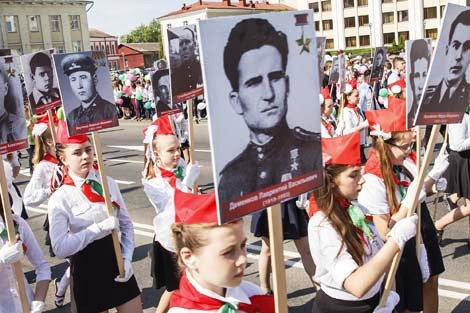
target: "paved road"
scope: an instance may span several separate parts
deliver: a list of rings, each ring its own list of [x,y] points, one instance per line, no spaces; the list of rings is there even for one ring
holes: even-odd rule
[[[153,289],[149,273],[150,263],[147,255],[153,236],[152,220],[154,215],[154,211],[148,201],[141,188],[141,171],[143,167],[142,138],[142,128],[147,126],[148,122],[121,121],[121,127],[105,132],[101,135],[107,173],[118,181],[133,220],[135,228],[135,239],[136,245],[133,263],[134,270],[141,290],[145,312],[154,312],[162,291]],[[446,268],[445,272],[441,277],[439,288],[440,312],[446,313],[450,312],[459,313],[470,312],[470,248],[466,245],[469,237],[470,221],[466,219],[451,226],[446,230],[442,244],[442,251]],[[290,313],[311,312],[311,307],[315,296],[301,264],[299,256],[292,242],[285,242],[285,253],[287,282]],[[210,149],[207,126],[204,121],[200,124],[195,126],[196,158],[203,166],[201,177],[199,181],[200,186],[205,189],[212,188],[212,175],[210,157]],[[261,242],[256,238],[250,235],[248,248],[249,260],[246,273],[246,279],[258,283],[257,263]],[[41,244],[44,242],[44,233],[41,228],[45,215],[46,205],[33,210],[29,210],[30,216],[29,222]],[[64,261],[54,258],[50,258],[54,278],[62,275],[65,269]],[[50,288],[47,306],[48,312],[70,312],[69,305],[61,309],[55,309],[53,302],[53,287]],[[29,179],[27,170],[23,170],[17,181],[23,191]],[[436,217],[441,216],[447,211],[442,203],[437,206]],[[249,230],[250,218],[245,218],[246,229]],[[427,199],[430,201],[431,215],[433,212],[432,199]],[[48,255],[47,248],[42,244],[45,255]],[[70,302],[67,294],[66,303]],[[26,159],[21,162],[26,165]],[[28,276],[33,276],[29,271]],[[27,266],[26,270],[32,269]]]

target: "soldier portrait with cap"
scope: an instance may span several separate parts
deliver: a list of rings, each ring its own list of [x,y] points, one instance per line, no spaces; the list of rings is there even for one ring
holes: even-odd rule
[[[73,101],[70,99],[63,99],[64,104],[64,108],[66,112],[66,119],[69,131],[77,127],[97,122],[111,120],[116,122],[112,124],[117,124],[118,116],[116,106],[112,103],[104,98],[99,94],[97,89],[98,85],[97,66],[94,59],[86,54],[80,53],[66,54],[60,62],[64,74],[68,77],[68,82],[75,97],[79,102],[75,105],[67,104]],[[74,109],[70,111],[73,106]]]
[[[421,101],[417,118],[417,123],[422,123],[426,113],[431,112],[462,112],[462,114],[470,103],[470,86],[465,75],[470,64],[470,11],[468,8],[458,13],[451,23],[448,38],[441,37],[437,47],[435,61],[431,66],[430,74],[424,94]],[[429,81],[436,73],[442,73],[442,78],[437,84],[433,84]],[[444,60],[437,58],[439,54],[438,50],[443,52]],[[449,11],[453,11],[449,4],[447,15],[449,15]],[[452,6],[454,10],[456,6]],[[442,68],[441,64],[445,65]]]
[[[242,117],[249,131],[249,142],[239,154],[225,165],[219,174],[218,193],[220,203],[225,203],[243,196],[308,173],[321,168],[321,142],[319,133],[308,131],[300,127],[290,127],[287,122],[288,100],[290,89],[290,79],[286,72],[289,52],[287,37],[283,32],[276,30],[267,19],[250,18],[239,21],[231,30],[223,54],[223,62],[225,73],[230,83],[229,102],[234,112]]]
[[[55,106],[59,106],[61,98],[60,96],[59,89],[54,87],[54,77],[51,59],[48,51],[41,51],[31,55],[22,56],[23,65],[25,68],[25,74],[28,69],[30,75],[25,81],[26,88],[29,92],[28,97],[31,108],[34,113],[41,113],[48,109],[49,109],[48,104],[56,103]]]

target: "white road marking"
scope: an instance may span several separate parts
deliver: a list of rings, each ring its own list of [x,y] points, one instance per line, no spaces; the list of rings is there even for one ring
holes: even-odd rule
[[[193,151],[197,152],[210,153],[211,151],[212,150],[202,149],[196,149]]]
[[[134,234],[150,238],[154,238],[153,226],[151,225],[133,222],[134,228]],[[470,294],[447,290],[443,289],[439,289],[439,296],[470,302]],[[452,280],[441,278],[439,278],[439,285],[442,286],[455,288],[457,289],[470,290],[470,283]],[[304,269],[303,264],[299,261],[294,261],[286,258],[285,263],[286,266]],[[41,214],[46,214],[47,210],[45,205],[41,205],[40,208],[27,208],[29,211]],[[284,250],[284,255],[293,258],[300,259],[300,255],[298,253],[286,250]],[[259,252],[262,248],[259,246],[250,244],[247,246],[247,250]],[[259,254],[248,252],[247,257],[253,260],[259,260]],[[152,230],[150,232],[145,230]]]
[[[30,177],[31,176],[30,171],[29,169],[21,169],[19,173],[24,176]]]
[[[145,162],[141,161],[134,160],[118,159],[105,159],[105,162],[113,162],[122,163],[120,162],[125,163],[131,163],[142,164]]]
[[[107,147],[114,148],[123,149],[127,150],[142,151],[142,152],[144,151],[144,147],[143,145],[135,146],[131,146],[125,145],[127,146],[120,146],[110,145]]]

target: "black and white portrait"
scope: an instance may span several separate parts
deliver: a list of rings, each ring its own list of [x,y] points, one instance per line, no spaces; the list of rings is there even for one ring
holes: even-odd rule
[[[117,109],[114,103],[111,80],[107,63],[104,53],[99,51],[64,54],[53,54],[55,67],[58,79],[69,135],[84,134],[90,132],[117,126],[119,125],[118,120]]]
[[[171,79],[171,88],[172,102],[176,104],[195,97],[203,93],[203,84],[197,36],[196,25],[187,25],[185,26],[168,29],[169,62]]]
[[[424,87],[426,79],[428,75],[429,67],[431,59],[432,47],[432,40],[428,38],[424,39],[410,40],[406,42],[406,58],[408,61],[406,64],[406,70],[408,82],[406,91],[407,119],[407,128],[412,128],[419,102],[424,92]]]
[[[332,85],[337,83],[339,80],[339,65],[340,67],[339,61],[337,56],[333,56],[332,59],[332,63],[331,68],[328,85]]]
[[[421,100],[415,122],[418,125],[422,125],[454,123],[459,123],[462,119],[464,113],[470,102],[469,66],[470,62],[470,8],[448,3],[446,9],[436,48],[425,84],[424,93]]]
[[[323,63],[323,59],[325,54],[326,38],[327,37],[316,37],[317,49],[317,60],[318,66],[320,87],[322,87],[323,78],[324,74]]]
[[[156,109],[158,117],[165,114],[173,114],[181,111],[182,109],[181,104],[172,104],[171,97],[171,85],[169,71],[168,69],[164,69],[155,71],[150,74],[153,93],[156,104]]]
[[[386,63],[387,57],[386,48],[384,47],[376,47],[371,70],[370,81],[373,82],[371,81],[381,80],[383,75],[384,67],[385,61]]]
[[[317,67],[317,55],[312,13],[305,11],[297,11],[225,18],[201,21],[199,25],[207,104],[209,111],[209,122],[216,190],[220,213],[218,221],[222,223],[294,197],[303,192],[314,189],[322,183],[322,170],[320,133],[319,84],[317,71],[305,71]]]
[[[21,85],[19,68],[14,57],[10,56],[0,57],[0,154],[4,154],[23,149],[28,147],[27,132],[24,109],[22,88]]]
[[[48,49],[31,54],[21,56],[26,90],[31,110],[35,114],[39,114],[43,113],[47,110],[61,106],[61,101],[57,79],[55,79],[52,61],[51,53]]]

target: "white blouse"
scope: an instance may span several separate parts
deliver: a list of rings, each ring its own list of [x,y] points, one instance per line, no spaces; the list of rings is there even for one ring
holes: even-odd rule
[[[470,118],[469,114],[464,114],[462,122],[458,124],[449,124],[448,126],[449,144],[449,148],[454,151],[461,152],[466,150],[470,150]]]
[[[319,282],[323,291],[332,298],[350,301],[358,301],[368,299],[374,296],[379,292],[384,276],[384,274],[363,297],[359,298],[353,295],[344,288],[344,282],[359,266],[347,251],[345,244],[341,249],[342,240],[340,236],[326,218],[324,214],[320,211],[313,215],[308,224],[308,236],[311,254],[316,265],[315,279]],[[365,247],[365,254],[363,258],[364,263],[367,263],[379,250],[383,246],[383,242],[377,234],[374,226],[371,226],[374,241]]]
[[[53,193],[49,201],[48,210],[50,229],[49,231],[53,250],[59,258],[65,258],[71,256],[87,247],[87,245],[96,240],[106,237],[109,234],[103,233],[98,235],[88,228],[106,219],[108,215],[106,206],[104,202],[93,203],[88,200],[80,189],[85,179],[70,174],[76,186],[63,185]],[[134,245],[134,231],[132,222],[117,184],[112,178],[108,177],[108,184],[111,199],[119,204],[120,208],[117,212],[121,234],[122,257],[128,260],[132,260]],[[91,169],[86,179],[93,179],[101,183],[98,173]]]
[[[25,255],[34,267],[36,276],[36,282],[51,280],[51,272],[50,267],[43,254],[41,248],[28,224],[20,217],[16,215],[13,215],[13,219],[17,222],[20,236],[24,244],[27,248]],[[0,313],[22,313],[21,303],[19,294],[17,290],[16,277],[13,265],[0,265]],[[33,291],[24,276],[24,280],[29,303],[34,299]],[[0,216],[0,233],[6,228],[3,220]],[[8,240],[0,237],[0,248],[8,242]]]
[[[35,167],[30,181],[26,187],[23,196],[23,201],[25,206],[36,207],[38,206],[48,199],[52,193],[50,189],[51,178],[55,168],[56,164],[45,160],[41,160]]]
[[[353,109],[346,107],[343,108],[342,119],[343,127],[342,131],[342,135],[345,135],[351,133],[355,131],[354,129],[360,125],[364,120],[364,119],[358,112],[356,115],[356,113]],[[365,129],[360,130],[360,144],[362,145],[367,144],[366,139]]]
[[[231,304],[237,308],[239,303],[244,303],[251,304],[250,297],[257,295],[265,294],[260,287],[250,282],[246,281],[242,281],[240,285],[236,287],[226,289],[226,293],[225,297],[221,296],[213,291],[206,289],[193,279],[188,271],[185,272],[189,281],[199,293],[222,302]],[[172,307],[167,313],[206,313],[211,312],[215,313],[219,311],[215,310],[198,310],[188,309],[176,307]],[[237,310],[237,313],[242,311]]]

